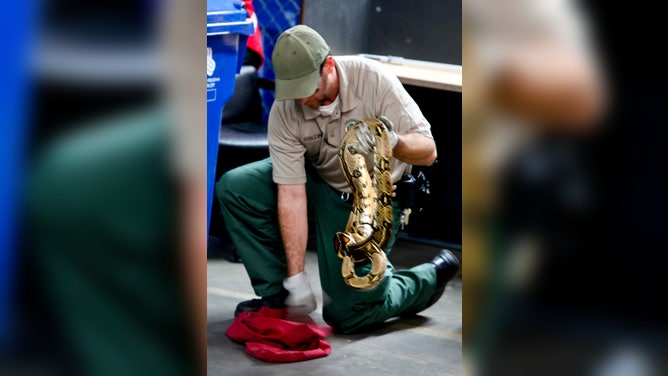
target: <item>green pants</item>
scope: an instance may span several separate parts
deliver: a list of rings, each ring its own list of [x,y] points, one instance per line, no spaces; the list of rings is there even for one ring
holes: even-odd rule
[[[346,285],[341,275],[341,261],[333,245],[334,234],[345,229],[352,205],[341,199],[339,194],[319,177],[317,173],[307,169],[307,179],[306,188],[309,208],[315,229],[319,271],[324,298],[323,316],[326,322],[336,330],[345,333],[363,330],[404,313],[423,310],[436,289],[436,275],[434,267],[428,263],[405,270],[395,270],[390,261],[384,278],[380,285],[370,291],[356,291]],[[226,226],[248,273],[255,292],[259,296],[267,296],[281,291],[283,280],[286,276],[286,262],[277,217],[277,187],[272,178],[272,161],[268,158],[227,171],[216,184],[216,194]],[[388,256],[398,231],[400,210],[395,206],[393,236],[386,251]],[[358,275],[366,274],[371,265],[356,269]]]

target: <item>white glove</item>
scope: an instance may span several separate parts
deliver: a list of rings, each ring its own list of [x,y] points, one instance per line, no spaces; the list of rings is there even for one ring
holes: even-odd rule
[[[382,121],[388,129],[391,142],[391,147],[393,150],[396,146],[398,142],[398,137],[396,133],[394,131],[394,125],[387,117],[383,116],[379,116],[378,119]]]
[[[361,123],[357,130],[357,141],[358,151],[364,154],[368,154],[372,152],[376,145],[376,140],[369,127],[366,123]]]
[[[315,296],[312,291],[308,277],[305,271],[284,279],[283,284],[284,287],[289,293],[285,301],[285,303],[291,316],[302,316],[307,315],[315,310],[317,306]]]

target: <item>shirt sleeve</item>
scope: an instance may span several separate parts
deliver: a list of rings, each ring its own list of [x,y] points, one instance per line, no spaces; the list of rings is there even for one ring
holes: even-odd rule
[[[382,66],[378,66],[378,100],[375,117],[381,116],[385,116],[393,123],[395,127],[394,131],[399,134],[418,133],[430,138],[433,138],[430,124],[422,113],[418,105],[405,89],[403,85],[393,73]]]
[[[306,149],[299,139],[299,123],[294,117],[288,114],[295,114],[295,111],[288,111],[287,107],[291,105],[290,101],[281,101],[274,103],[270,112],[268,123],[268,139],[270,156],[272,160],[273,168],[273,181],[278,184],[306,184],[306,178],[304,162]]]

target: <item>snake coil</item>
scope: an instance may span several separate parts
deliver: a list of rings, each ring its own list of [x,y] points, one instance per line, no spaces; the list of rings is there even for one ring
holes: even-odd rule
[[[363,120],[354,120],[347,123],[347,132],[340,146],[338,154],[341,169],[352,191],[353,199],[352,208],[345,231],[337,232],[334,238],[334,245],[338,255],[342,260],[342,275],[346,284],[355,290],[371,290],[383,280],[387,264],[387,259],[384,250],[390,238],[392,229],[392,201],[394,193],[391,176],[392,151],[388,129],[383,122],[375,118],[367,118]],[[355,266],[365,264],[370,261],[372,265],[370,270],[365,276],[358,276],[355,271]],[[369,150],[374,154],[373,176],[368,172],[365,156]]]

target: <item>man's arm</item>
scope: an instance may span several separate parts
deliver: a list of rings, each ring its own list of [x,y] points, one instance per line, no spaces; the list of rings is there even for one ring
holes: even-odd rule
[[[289,310],[289,315],[298,316],[306,315],[315,310],[317,304],[307,275],[304,270],[305,266],[305,256],[308,236],[307,207],[305,184],[288,185],[278,184],[278,211],[279,223],[287,260],[287,273],[288,277],[284,279],[283,286],[289,293],[286,299],[285,303]]]
[[[431,138],[419,133],[409,133],[400,135],[395,132],[396,128],[391,119],[382,115],[378,118],[384,123],[391,134],[393,149],[393,157],[410,164],[415,165],[429,166],[433,164],[437,157],[437,151],[435,141]],[[359,137],[364,137],[360,135]]]
[[[393,157],[410,164],[415,165],[429,166],[433,164],[437,157],[437,151],[435,143],[433,139],[418,133],[412,133],[408,134],[397,134],[398,139],[397,144],[393,150]]]
[[[279,223],[287,260],[287,270],[288,276],[292,276],[300,272],[304,271],[305,257],[308,234],[306,190],[304,184],[287,185],[278,184],[278,213]]]

